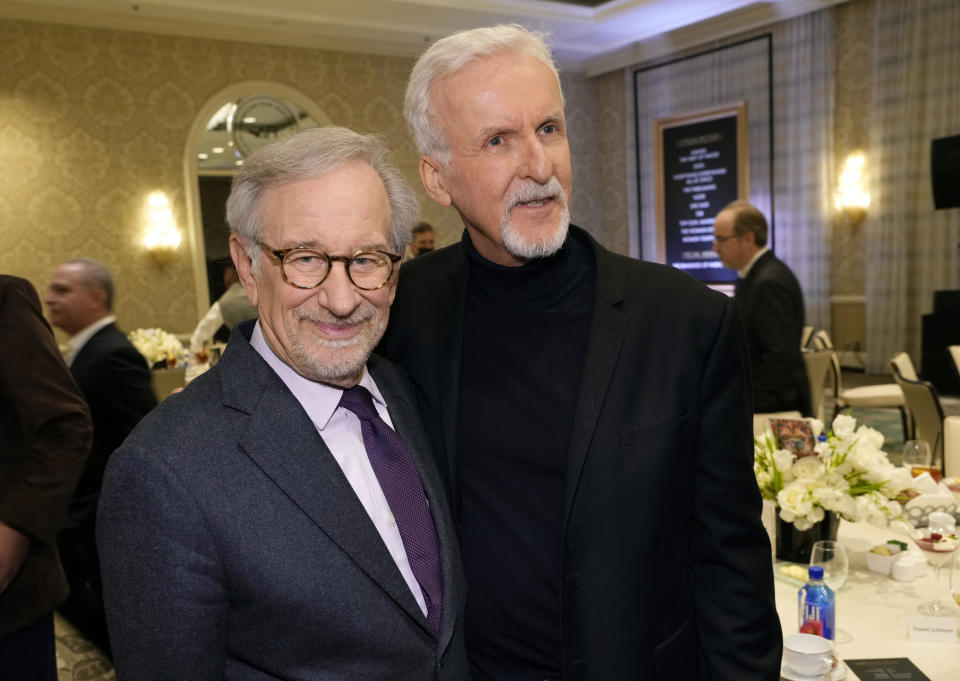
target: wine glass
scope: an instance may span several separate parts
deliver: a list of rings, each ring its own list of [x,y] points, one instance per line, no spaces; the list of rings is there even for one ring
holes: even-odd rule
[[[823,579],[825,583],[835,594],[835,619],[834,638],[835,642],[846,642],[852,639],[851,635],[839,627],[836,622],[839,618],[839,609],[836,602],[839,598],[838,592],[846,583],[849,572],[849,562],[847,553],[843,545],[834,540],[819,540],[813,544],[809,565],[818,565],[822,567],[824,575]]]
[[[951,565],[950,580],[951,594],[955,602],[960,606],[960,552],[954,552],[954,553]]]
[[[839,591],[845,584],[849,573],[849,563],[847,554],[843,545],[833,540],[821,540],[814,543],[811,553],[810,566],[819,565],[823,567],[824,573],[824,582],[835,592]]]
[[[935,571],[936,593],[933,601],[921,605],[920,610],[923,614],[935,616],[947,615],[950,606],[939,601],[941,585],[940,580],[941,568],[949,561],[960,544],[960,540],[953,515],[943,512],[933,512],[928,515],[927,525],[919,526],[920,520],[912,520],[911,537],[927,558],[928,563],[932,565]]]
[[[929,444],[923,440],[909,440],[904,443],[902,465],[911,470],[911,473],[915,478],[925,472],[934,477],[937,482],[939,478],[932,467],[932,456]]]

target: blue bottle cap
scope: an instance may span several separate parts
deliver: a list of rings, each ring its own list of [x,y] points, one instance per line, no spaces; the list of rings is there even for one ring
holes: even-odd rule
[[[817,565],[811,565],[808,569],[808,574],[810,579],[822,580],[824,574],[824,570],[823,566]]]

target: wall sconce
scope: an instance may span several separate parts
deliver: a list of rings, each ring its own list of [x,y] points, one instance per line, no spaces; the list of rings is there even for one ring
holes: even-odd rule
[[[160,264],[168,263],[173,259],[181,242],[181,235],[175,224],[169,201],[164,192],[154,192],[148,197],[147,212],[147,224],[142,243]]]
[[[847,156],[839,178],[835,200],[837,210],[848,218],[852,225],[857,225],[862,221],[870,204],[870,195],[867,189],[866,158],[862,151],[854,151]]]

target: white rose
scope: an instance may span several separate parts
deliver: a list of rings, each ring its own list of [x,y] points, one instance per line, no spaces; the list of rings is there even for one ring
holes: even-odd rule
[[[852,434],[856,426],[856,420],[851,416],[844,414],[839,414],[834,420],[832,430],[838,437],[842,438]]]
[[[824,474],[825,469],[818,457],[805,457],[796,461],[793,465],[791,471],[795,478],[808,481],[817,479]]]
[[[789,474],[795,458],[793,453],[787,450],[778,450],[773,453],[773,458],[774,464],[778,470],[785,474]],[[791,472],[790,476],[793,477]]]
[[[806,516],[813,509],[811,495],[806,485],[799,481],[795,481],[787,485],[781,490],[777,496],[777,501],[782,510],[794,516]]]
[[[879,451],[883,447],[884,439],[882,433],[868,426],[863,425],[857,430],[857,434],[861,439],[861,441]]]

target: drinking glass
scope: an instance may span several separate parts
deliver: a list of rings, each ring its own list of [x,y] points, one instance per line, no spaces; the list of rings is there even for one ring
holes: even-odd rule
[[[960,551],[954,553],[951,565],[950,580],[951,595],[956,603],[960,606]]]
[[[911,520],[911,537],[927,558],[928,563],[934,567],[935,574],[936,590],[933,601],[922,604],[920,610],[924,615],[940,616],[949,614],[950,606],[939,601],[941,585],[940,578],[941,568],[949,562],[960,545],[960,539],[957,535],[957,529],[952,515],[942,512],[934,512],[929,514],[926,526],[919,526],[919,521]]]
[[[911,470],[911,473],[915,478],[925,472],[930,474],[937,481],[939,481],[939,470],[935,471],[932,466],[932,456],[930,446],[926,441],[920,440],[909,440],[905,442],[903,450],[903,466]]]
[[[836,593],[845,585],[849,571],[849,563],[847,554],[844,547],[839,542],[832,540],[821,540],[814,543],[811,553],[810,566],[818,565],[824,568],[824,582]]]
[[[839,619],[839,591],[846,583],[849,572],[849,562],[847,553],[843,545],[833,540],[821,540],[814,543],[811,551],[810,566],[817,565],[822,566],[824,575],[823,579],[825,583],[834,593],[835,622],[834,635],[835,642],[848,642],[853,638],[849,633],[839,627],[837,623]]]

